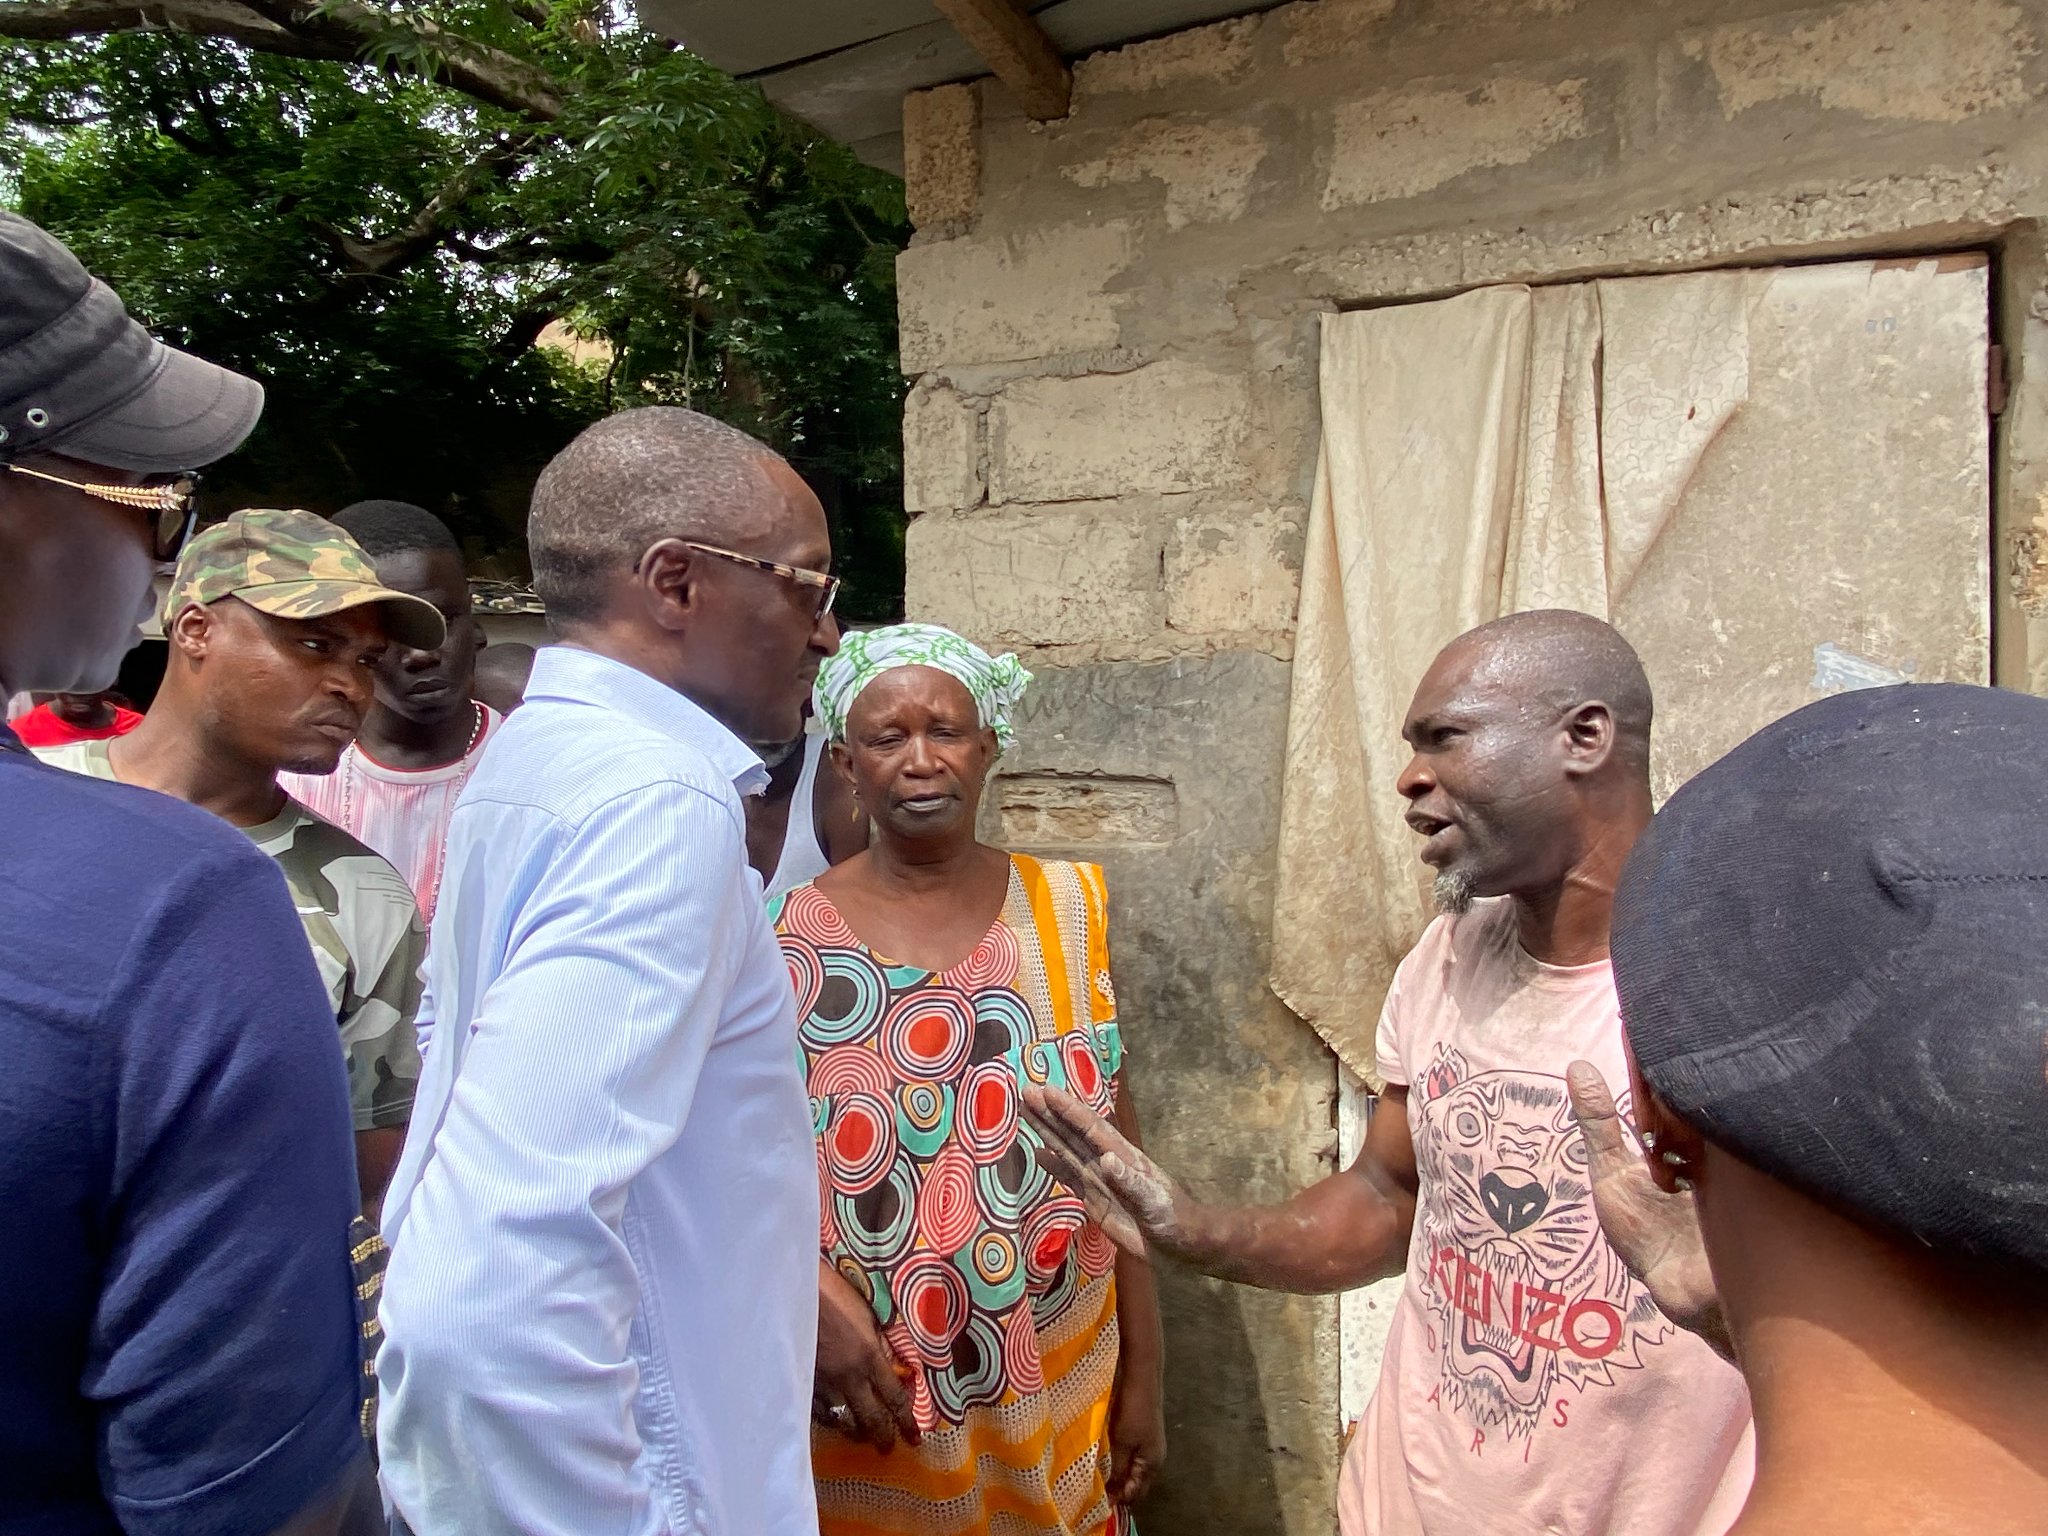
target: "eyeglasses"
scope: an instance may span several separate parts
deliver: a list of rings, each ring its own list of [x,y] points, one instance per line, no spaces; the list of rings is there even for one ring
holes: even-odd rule
[[[135,486],[82,482],[9,462],[0,466],[10,472],[61,485],[115,505],[154,514],[152,557],[161,564],[176,561],[194,533],[198,517],[197,500],[199,476],[189,472],[166,484]]]
[[[816,613],[819,620],[831,612],[842,583],[838,576],[770,561],[700,542],[680,540],[684,547],[767,572],[800,585],[820,589],[822,593]]]

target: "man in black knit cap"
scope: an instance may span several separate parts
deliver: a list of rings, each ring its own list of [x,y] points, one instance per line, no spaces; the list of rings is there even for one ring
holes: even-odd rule
[[[1635,847],[1617,894],[1611,948],[1646,1154],[1632,1149],[1597,1071],[1577,1062],[1571,1081],[1608,1236],[1673,1317],[1718,1317],[1752,1388],[1759,1473],[1737,1532],[1891,1536],[1940,1530],[1988,1536],[2048,1530],[2048,819],[2048,700],[1963,685],[1910,685],[1825,699],[1766,728],[1678,791]]]

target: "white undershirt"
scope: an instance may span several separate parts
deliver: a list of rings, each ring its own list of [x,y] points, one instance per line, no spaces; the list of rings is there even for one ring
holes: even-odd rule
[[[822,731],[807,734],[803,743],[804,760],[797,784],[792,792],[783,846],[776,866],[763,894],[769,900],[825,873],[830,863],[817,835],[816,787],[820,765],[828,741]]]

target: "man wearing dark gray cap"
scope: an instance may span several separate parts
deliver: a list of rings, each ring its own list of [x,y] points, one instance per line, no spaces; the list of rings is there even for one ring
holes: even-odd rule
[[[1717,1311],[1753,1394],[1760,1471],[1738,1531],[1876,1536],[1941,1530],[1988,1536],[2048,1530],[2048,815],[2048,700],[1961,685],[1910,685],[1828,698],[1769,726],[1679,790],[1635,848],[1617,892],[1611,948],[1647,1156],[1630,1147],[1597,1070],[1575,1063],[1572,1084],[1609,1239],[1677,1317]]]
[[[116,294],[89,276],[65,248],[24,218],[0,212],[0,509],[0,562],[7,584],[0,608],[0,697],[27,690],[89,691],[108,686],[149,610],[151,563],[128,552],[139,524],[151,533],[145,552],[160,564],[174,560],[191,528],[195,471],[232,451],[250,434],[262,410],[262,388],[244,377],[162,344],[129,317]]]
[[[346,1232],[356,1207],[346,1083],[324,991],[277,867],[239,832],[200,810],[138,788],[89,780],[40,763],[0,725],[0,1246],[9,1268],[0,1302],[0,1530],[66,1535],[371,1531],[381,1516],[357,1424],[362,1366]],[[235,449],[255,424],[262,393],[252,381],[156,343],[62,245],[24,219],[0,212],[0,694],[105,688],[148,608],[153,574],[178,554],[193,528],[192,470]]]

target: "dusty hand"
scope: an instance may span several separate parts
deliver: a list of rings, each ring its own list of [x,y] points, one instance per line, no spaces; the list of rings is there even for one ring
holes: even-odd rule
[[[1077,1098],[1057,1088],[1032,1086],[1023,1091],[1026,1116],[1042,1137],[1039,1160],[1053,1176],[1082,1197],[1090,1216],[1122,1250],[1142,1258],[1148,1239],[1171,1249],[1177,1236],[1185,1203],[1172,1179],[1142,1151]]]
[[[1641,1152],[1628,1133],[1605,1080],[1593,1064],[1575,1060],[1566,1071],[1573,1112],[1586,1143],[1595,1207],[1609,1244],[1672,1321],[1702,1335],[1722,1353],[1727,1354],[1717,1294],[1707,1261],[1693,1199],[1689,1193],[1668,1194],[1657,1186]]]
[[[1163,1393],[1155,1371],[1139,1382],[1119,1382],[1110,1423],[1111,1468],[1105,1489],[1112,1503],[1127,1506],[1140,1502],[1152,1486],[1164,1464],[1166,1455],[1166,1432],[1163,1413]]]
[[[893,1355],[877,1326],[874,1312],[847,1280],[821,1261],[819,1321],[813,1404],[814,1422],[887,1453],[900,1439],[915,1445],[921,1440],[909,1399]]]

